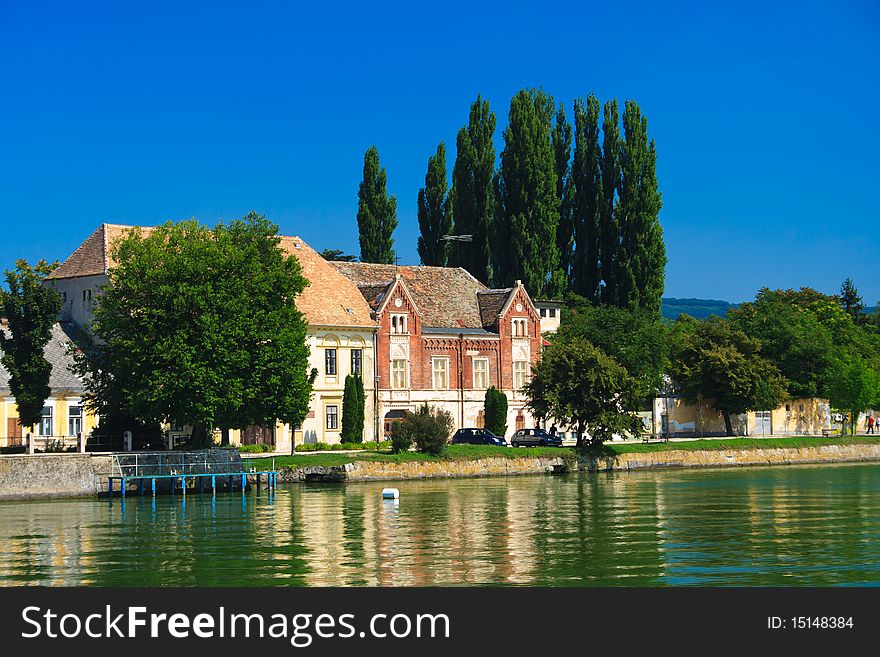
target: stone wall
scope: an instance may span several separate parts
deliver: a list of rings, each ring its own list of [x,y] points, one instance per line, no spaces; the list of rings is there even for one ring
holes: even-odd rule
[[[565,464],[562,458],[534,457],[536,458],[490,458],[470,460],[415,461],[397,462],[357,461],[340,466],[324,467],[317,466],[294,468],[285,468],[280,471],[279,482],[297,482],[301,481],[330,482],[392,480],[435,478],[501,476],[525,474],[547,474],[564,470]]]
[[[873,461],[880,461],[880,445],[874,444],[862,445],[832,445],[791,448],[759,448],[751,449],[662,451],[643,453],[629,453],[597,459],[593,458],[582,460],[579,465],[580,469],[592,471],[599,470],[628,470],[675,467],[709,467],[754,466]]]
[[[68,497],[94,495],[107,489],[106,479],[111,467],[111,457],[107,455],[79,454],[44,454],[40,455],[12,455],[0,456],[0,499],[13,499],[47,497]]]

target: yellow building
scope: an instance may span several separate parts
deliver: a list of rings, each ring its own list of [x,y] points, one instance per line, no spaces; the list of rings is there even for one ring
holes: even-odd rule
[[[366,398],[365,407],[364,440],[373,440],[375,435],[374,410],[374,345],[376,325],[367,302],[356,285],[343,276],[299,237],[281,237],[281,246],[287,253],[296,257],[309,284],[295,302],[307,321],[307,340],[310,351],[309,369],[318,369],[309,412],[301,427],[289,427],[279,423],[276,427],[255,426],[229,433],[232,444],[266,444],[283,453],[290,452],[294,443],[340,443],[342,400],[346,375],[358,371],[363,378]],[[114,265],[110,245],[134,227],[114,224],[102,224],[46,279],[62,297],[61,318],[87,331],[101,285],[107,284],[109,271]],[[166,427],[178,441],[185,440],[190,428],[172,422]],[[153,228],[137,227],[144,234]]]
[[[85,409],[82,403],[83,383],[69,368],[73,361],[67,352],[68,337],[60,324],[55,324],[52,330],[52,336],[44,351],[45,356],[52,366],[49,383],[52,391],[44,406],[41,421],[35,426],[23,428],[19,422],[19,412],[10,388],[8,372],[0,364],[0,447],[26,446],[26,439],[29,434],[33,437],[35,448],[42,451],[48,442],[63,443],[65,447],[76,447],[78,435],[88,436],[97,423],[96,417]],[[4,321],[1,330],[8,331]]]

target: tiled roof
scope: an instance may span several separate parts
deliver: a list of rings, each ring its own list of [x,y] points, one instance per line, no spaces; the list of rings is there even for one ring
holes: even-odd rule
[[[497,330],[497,322],[498,316],[510,295],[512,288],[505,289],[496,289],[480,291],[477,296],[482,320],[485,327],[491,327]]]
[[[420,266],[402,266],[348,262],[332,262],[334,267],[358,285],[366,297],[377,307],[383,299],[377,299],[378,291],[383,291],[394,280],[396,275],[400,275],[422,315],[424,327],[455,329],[460,328],[482,329],[495,325],[495,316],[489,311],[497,305],[496,315],[510,294],[510,290],[489,290],[466,271],[460,268]],[[486,312],[483,308],[483,296],[487,297]],[[495,297],[502,297],[499,303],[495,301]]]
[[[296,257],[300,264],[304,275],[311,283],[297,299],[297,305],[309,324],[329,326],[374,326],[369,306],[354,284],[339,273],[325,260],[298,237],[281,237],[281,246],[288,253]],[[136,227],[114,224],[102,224],[68,259],[47,278],[69,278],[104,274],[115,265],[109,252],[112,243],[134,227],[146,235],[152,231],[153,227]]]
[[[69,366],[73,365],[73,359],[67,352],[67,347],[70,339],[60,325],[56,323],[52,329],[52,335],[44,350],[44,356],[52,365],[49,383],[53,392],[64,390],[75,392],[83,392],[83,381],[69,370]],[[0,363],[0,392],[10,394],[9,374]],[[6,335],[10,335],[8,327],[1,328]]]
[[[326,260],[298,237],[281,237],[281,245],[287,253],[295,256],[301,265],[303,274],[310,283],[297,299],[296,304],[310,325],[334,326],[373,327],[375,323],[371,316],[371,310],[364,297],[353,283],[341,274]]]
[[[71,278],[95,275],[106,274],[109,268],[114,265],[110,252],[112,242],[134,227],[123,225],[104,223],[91,235],[54,271],[46,278],[51,279]],[[153,231],[152,227],[137,227],[144,236]]]

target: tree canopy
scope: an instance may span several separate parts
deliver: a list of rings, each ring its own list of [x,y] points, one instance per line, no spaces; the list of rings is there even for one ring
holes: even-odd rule
[[[599,444],[612,438],[614,434],[638,434],[642,426],[640,418],[634,411],[639,401],[637,384],[624,368],[585,338],[579,336],[565,337],[559,336],[545,351],[541,360],[533,369],[533,375],[526,387],[528,406],[537,417],[552,417],[567,425],[578,428],[578,446],[583,445],[585,432],[589,430],[591,444]]]
[[[15,270],[5,270],[5,280],[9,290],[0,289],[0,314],[7,319],[10,336],[0,329],[0,361],[10,375],[9,384],[19,412],[19,421],[22,426],[33,426],[40,421],[44,404],[51,393],[49,382],[53,365],[45,358],[44,350],[49,341],[62,304],[60,296],[51,288],[43,284],[44,278],[58,266],[58,262],[50,263],[43,260],[32,266],[25,260],[21,259],[16,262]]]
[[[445,145],[441,142],[438,146],[436,153],[429,158],[424,187],[418,191],[418,219],[420,230],[417,248],[422,264],[430,266],[446,266],[449,244],[442,238],[451,233],[453,220],[447,182]]]
[[[193,220],[164,224],[145,234],[134,228],[110,247],[116,265],[109,273],[109,281],[98,297],[92,327],[96,343],[77,359],[86,382],[85,403],[100,414],[120,411],[145,423],[175,421],[193,425],[193,446],[206,445],[211,428],[242,428],[253,425],[275,426],[276,420],[299,426],[307,413],[314,372],[309,374],[305,319],[294,303],[307,284],[297,259],[281,250],[277,226],[254,212],[211,230]]]
[[[669,333],[671,373],[683,398],[690,403],[711,402],[723,415],[727,435],[733,435],[731,415],[752,410],[770,410],[778,407],[786,395],[786,382],[776,366],[760,354],[760,342],[725,320],[714,316],[704,321],[683,316],[673,324]]]

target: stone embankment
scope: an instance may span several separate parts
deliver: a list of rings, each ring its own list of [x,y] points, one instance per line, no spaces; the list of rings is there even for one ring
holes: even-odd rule
[[[667,468],[731,467],[828,463],[880,461],[880,444],[855,444],[850,445],[833,445],[780,448],[764,448],[717,450],[676,450],[641,453],[628,453],[607,457],[581,459],[579,469],[590,471],[633,470]]]
[[[104,454],[39,454],[37,455],[8,455],[0,457],[0,499],[18,499],[48,497],[72,497],[94,495],[107,490],[107,476],[111,469],[111,456]]]
[[[521,458],[500,458],[465,460],[407,461],[401,462],[357,461],[339,466],[311,466],[295,468],[281,468],[279,475],[279,482],[341,482],[438,478],[496,476],[505,476],[525,474],[548,474],[565,471],[566,465],[562,458],[535,457]]]

